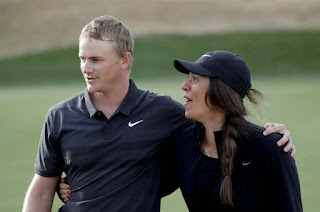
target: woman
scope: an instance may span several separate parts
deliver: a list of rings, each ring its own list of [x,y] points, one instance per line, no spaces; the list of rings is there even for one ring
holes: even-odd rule
[[[261,97],[261,93],[251,87],[250,72],[245,62],[238,55],[225,51],[212,51],[203,55],[194,63],[182,60],[174,60],[175,68],[182,73],[189,74],[189,79],[182,84],[183,96],[186,100],[185,105],[185,116],[197,122],[194,132],[194,140],[185,140],[185,134],[181,133],[176,146],[176,153],[178,164],[179,178],[180,187],[185,200],[190,211],[302,211],[301,197],[299,180],[294,160],[289,153],[283,152],[281,148],[277,147],[276,143],[281,137],[276,133],[263,137],[263,128],[245,120],[247,112],[242,100],[245,96],[254,104],[260,103],[256,97]]]

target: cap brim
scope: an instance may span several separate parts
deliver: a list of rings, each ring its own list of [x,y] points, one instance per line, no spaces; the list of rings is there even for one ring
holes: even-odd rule
[[[215,77],[212,73],[208,71],[200,65],[195,63],[179,59],[175,59],[177,60],[174,60],[174,65],[176,69],[177,70],[182,73],[186,74],[190,74],[188,73],[191,72],[195,74],[202,75],[202,76]]]

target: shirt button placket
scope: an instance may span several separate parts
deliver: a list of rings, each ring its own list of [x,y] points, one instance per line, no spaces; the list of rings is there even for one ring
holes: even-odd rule
[[[110,125],[109,121],[107,121],[104,126],[104,138],[105,140],[110,141],[112,136],[111,123]]]

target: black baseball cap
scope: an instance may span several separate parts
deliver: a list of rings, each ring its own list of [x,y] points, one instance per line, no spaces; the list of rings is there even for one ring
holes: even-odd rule
[[[191,62],[179,59],[174,60],[174,65],[177,70],[183,73],[187,74],[192,73],[204,76],[215,77],[219,79],[239,94],[243,99],[246,94],[248,90],[251,86],[250,71],[245,62],[242,58],[237,55],[230,52],[221,50],[207,52],[203,55],[195,62]]]

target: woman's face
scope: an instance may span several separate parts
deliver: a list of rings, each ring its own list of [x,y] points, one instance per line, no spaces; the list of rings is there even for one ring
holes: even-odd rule
[[[189,75],[189,79],[183,83],[181,87],[183,91],[185,91],[184,95],[182,96],[187,100],[184,104],[185,108],[185,117],[189,119],[195,120],[203,123],[204,120],[208,119],[208,116],[212,113],[212,109],[210,109],[207,105],[205,100],[206,98],[206,94],[209,88],[210,82],[210,78],[205,76],[194,74],[190,72]]]

